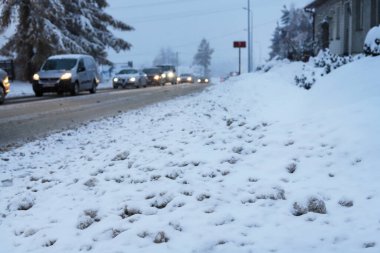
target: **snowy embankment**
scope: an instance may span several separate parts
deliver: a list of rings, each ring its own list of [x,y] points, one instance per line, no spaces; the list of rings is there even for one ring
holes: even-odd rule
[[[11,97],[33,96],[34,96],[33,88],[31,83],[18,81],[12,81],[11,84],[11,88],[10,92],[7,96],[8,98]],[[112,83],[110,82],[99,83],[98,89],[112,88]]]
[[[295,73],[302,69],[302,64],[285,64],[274,67],[270,72],[242,76],[235,80],[213,86],[201,94],[181,98],[128,113],[110,119],[88,124],[78,129],[61,133],[7,152],[0,153],[0,252],[166,252],[301,252],[380,252],[380,169],[380,135],[379,128],[380,88],[377,71],[380,66],[380,57],[363,59],[339,68],[329,75],[319,79],[309,92],[293,85]]]

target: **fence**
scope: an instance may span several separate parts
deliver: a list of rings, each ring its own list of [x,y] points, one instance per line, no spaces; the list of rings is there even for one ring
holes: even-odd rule
[[[15,78],[15,76],[14,63],[12,59],[8,59],[6,60],[0,60],[0,68],[7,72],[8,76],[10,80],[14,80]]]

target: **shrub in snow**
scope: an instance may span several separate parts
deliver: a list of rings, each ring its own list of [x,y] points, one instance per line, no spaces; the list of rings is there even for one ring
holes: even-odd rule
[[[35,198],[32,196],[25,196],[23,197],[15,200],[11,203],[8,206],[8,210],[13,211],[17,211],[15,210],[22,211],[26,211],[33,207],[33,206],[35,203]]]
[[[351,200],[345,199],[341,199],[340,201],[339,199],[339,203],[338,201],[339,205],[340,205],[344,207],[352,207],[353,205],[353,201]]]
[[[361,57],[360,55],[356,57],[348,56],[342,56],[336,55],[331,53],[329,49],[325,49],[320,51],[316,57],[311,59],[309,63],[313,64],[313,68],[305,68],[309,65],[304,65],[302,73],[295,76],[295,82],[297,86],[304,88],[308,90],[315,84],[317,75],[316,72],[321,76],[328,74],[334,70]]]
[[[126,206],[127,207],[124,207],[122,214],[120,216],[124,219],[130,217],[134,215],[141,214],[141,211],[137,209],[133,208],[130,208]]]
[[[371,55],[375,56],[380,55],[380,26],[376,26],[369,30],[366,36],[363,49],[365,54],[367,55]]]
[[[101,220],[98,216],[97,214],[97,210],[94,210],[90,209],[84,211],[83,215],[80,216],[79,221],[77,225],[77,228],[81,230],[87,229],[89,227],[95,222],[99,222]]]
[[[292,174],[296,171],[297,167],[297,164],[296,163],[292,163],[290,164],[286,167],[286,168],[289,173]]]
[[[285,190],[279,187],[273,187],[272,190],[272,192],[268,192],[263,194],[257,194],[256,199],[263,199],[280,200],[286,200],[285,194]]]
[[[293,209],[292,212],[294,216],[300,216],[305,214],[309,212],[317,213],[322,214],[326,214],[327,212],[327,210],[324,201],[316,197],[312,197],[307,200],[307,203],[302,204],[302,203],[295,202],[293,205]]]
[[[292,212],[294,216],[300,216],[305,214],[308,213],[308,209],[305,207],[301,205],[297,202],[296,201],[293,205],[293,209]]]
[[[96,185],[98,181],[96,178],[92,178],[88,180],[83,184],[86,186],[91,188],[96,186]]]
[[[130,153],[128,151],[124,151],[126,152],[123,152],[115,156],[112,160],[113,161],[123,161],[127,159],[129,157]]]
[[[326,207],[324,201],[315,197],[313,197],[308,200],[308,205],[307,205],[309,213],[310,212],[322,214],[326,214],[327,212]]]
[[[313,58],[315,68],[324,68],[326,74],[330,73],[331,71],[340,67],[346,64],[354,61],[354,58],[351,56],[341,56],[334,54],[328,49],[323,49],[325,50],[321,50],[315,58]]]
[[[169,239],[166,235],[165,232],[161,231],[162,232],[158,232],[154,239],[154,243],[158,243],[157,244],[161,243],[165,243],[169,241]]]
[[[363,244],[363,248],[371,248],[376,246],[376,243],[374,242],[367,242]]]
[[[42,245],[44,247],[48,247],[53,246],[56,242],[58,240],[55,239],[51,239],[53,240],[49,240]]]

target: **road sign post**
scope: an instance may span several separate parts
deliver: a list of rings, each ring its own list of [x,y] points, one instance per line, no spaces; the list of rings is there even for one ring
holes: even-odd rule
[[[239,50],[239,76],[241,73],[241,48],[246,48],[246,42],[244,41],[234,41],[233,46],[234,48],[238,48]]]

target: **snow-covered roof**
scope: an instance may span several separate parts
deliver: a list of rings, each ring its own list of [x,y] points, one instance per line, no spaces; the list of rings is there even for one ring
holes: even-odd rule
[[[304,7],[307,8],[314,8],[319,6],[323,4],[329,0],[315,0],[313,1]]]
[[[81,54],[64,54],[62,55],[58,55],[50,56],[49,59],[78,59],[82,57],[90,57],[92,56]]]

